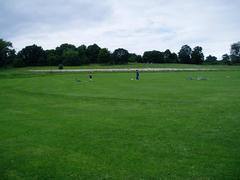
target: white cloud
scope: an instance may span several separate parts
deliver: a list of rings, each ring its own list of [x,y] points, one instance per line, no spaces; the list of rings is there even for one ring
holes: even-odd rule
[[[163,51],[169,48],[177,53],[182,45],[187,44],[193,47],[198,45],[202,46],[206,55],[211,54],[219,57],[223,54],[229,52],[230,44],[239,40],[240,34],[240,24],[238,16],[238,7],[240,7],[240,2],[236,0],[230,2],[226,0],[204,0],[200,1],[194,0],[187,0],[183,1],[175,0],[170,0],[166,1],[160,0],[134,0],[130,1],[126,0],[105,0],[101,1],[79,0],[54,0],[50,1],[30,0],[16,1],[18,0],[9,0],[0,7],[2,13],[8,14],[4,19],[0,19],[0,24],[2,28],[0,32],[4,37],[12,41],[16,48],[20,49],[27,45],[35,43],[47,48],[53,48],[65,42],[76,44],[76,45],[97,43],[101,46],[110,48],[112,50],[119,47],[127,48],[129,51],[142,54],[146,50],[152,50],[154,49]]]

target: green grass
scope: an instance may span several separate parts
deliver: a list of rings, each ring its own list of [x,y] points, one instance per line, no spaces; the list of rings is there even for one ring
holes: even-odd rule
[[[141,81],[131,81],[135,74],[130,73],[95,73],[93,82],[88,81],[86,73],[72,74],[31,74],[23,69],[2,70],[0,76],[0,179],[161,179],[239,179],[240,175],[240,71],[191,72],[141,73]],[[209,79],[205,81],[186,80],[190,77],[204,76]]]

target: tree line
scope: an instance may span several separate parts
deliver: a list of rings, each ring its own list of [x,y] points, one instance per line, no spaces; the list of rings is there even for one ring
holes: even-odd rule
[[[15,51],[12,47],[12,43],[4,40],[0,38],[0,66],[12,66],[16,67],[35,66],[77,66],[91,64],[116,64],[139,63],[170,63],[193,64],[236,64],[240,63],[240,42],[231,45],[231,50],[230,55],[226,54],[223,55],[221,60],[217,60],[217,57],[210,55],[205,58],[202,47],[198,46],[192,49],[189,45],[183,45],[178,53],[171,52],[169,49],[163,52],[155,50],[151,51],[146,51],[142,56],[134,53],[129,53],[127,49],[119,48],[111,52],[106,48],[102,48],[95,44],[87,46],[83,45],[77,47],[71,44],[63,44],[56,48],[51,50],[45,50],[40,46],[35,45],[27,46],[18,52]]]

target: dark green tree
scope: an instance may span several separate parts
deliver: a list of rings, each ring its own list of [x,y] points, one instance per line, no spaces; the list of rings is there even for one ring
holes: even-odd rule
[[[70,49],[66,49],[63,53],[63,65],[68,66],[77,66],[81,65],[80,58],[79,60],[79,55],[77,50]]]
[[[171,54],[172,54],[170,50],[168,48],[164,53],[164,59],[165,63],[172,63]]]
[[[231,60],[233,64],[238,63],[240,63],[240,42],[238,42],[231,45],[231,50],[230,54]]]
[[[64,51],[69,49],[73,50],[77,50],[76,49],[75,45],[70,44],[66,43],[63,44],[56,48],[56,54],[60,56],[62,56]]]
[[[46,50],[45,53],[46,51],[47,59],[47,64],[51,66],[57,66],[62,63],[62,58],[61,56],[57,54],[56,50]]]
[[[202,64],[204,61],[204,55],[202,51],[202,47],[198,46],[194,48],[191,54],[191,62],[189,63],[194,64]]]
[[[12,65],[14,66],[12,67],[25,67],[26,66],[23,60],[19,58],[15,58]]]
[[[117,49],[113,52],[112,57],[112,64],[126,64],[128,63],[129,53],[128,51],[122,48],[118,48],[120,49]]]
[[[191,56],[192,50],[190,46],[186,45],[184,45],[184,47],[183,45],[181,49],[178,54],[178,55],[180,63],[186,64],[190,64],[191,62]]]
[[[89,64],[90,63],[87,55],[87,47],[84,45],[82,45],[78,47],[79,59],[82,65],[83,64]]]
[[[128,62],[134,63],[137,62],[138,55],[134,53],[130,53],[129,55]]]
[[[111,61],[111,54],[109,50],[105,48],[104,48],[102,49],[101,49],[98,55],[98,61],[96,62],[101,63],[110,63]]]
[[[231,60],[229,55],[228,54],[224,54],[222,57],[222,62],[221,60],[222,64],[226,64],[230,65],[231,64]]]
[[[22,59],[25,65],[28,66],[41,66],[48,65],[47,62],[47,57],[45,52],[42,48],[42,47],[35,45],[31,45],[33,46],[27,46],[20,51],[17,55],[17,58]]]
[[[15,51],[16,50],[12,49],[12,43],[10,42],[5,41],[2,39],[0,39],[0,66],[4,66],[7,65],[12,64],[13,61],[15,57]]]
[[[59,64],[56,65],[63,64],[64,57],[63,56],[64,52],[69,51],[67,50],[71,50],[76,51],[77,50],[76,46],[71,44],[65,43],[63,44],[62,44],[58,47],[55,49],[55,57],[52,57],[52,60],[57,60],[55,61]]]
[[[141,55],[137,55],[136,61],[138,62],[136,63],[142,63],[143,61],[143,59]]]
[[[178,63],[178,55],[175,53],[171,53],[171,54],[169,58],[169,63]]]
[[[87,47],[87,55],[90,63],[97,63],[98,61],[98,55],[100,51],[101,48],[96,44],[94,44]]]
[[[217,58],[217,57],[210,55],[206,57],[205,64],[217,64],[218,63]]]
[[[154,50],[152,51],[148,51],[144,52],[143,57],[143,62],[146,63],[162,63],[166,62],[164,60],[164,53],[163,53],[159,51]]]
[[[142,56],[140,55],[134,54],[136,53],[132,53],[129,55],[128,62],[133,63],[142,63]]]

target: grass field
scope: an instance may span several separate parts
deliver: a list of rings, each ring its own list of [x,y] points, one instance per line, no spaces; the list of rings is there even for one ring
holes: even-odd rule
[[[88,81],[86,73],[72,74],[31,74],[24,69],[1,70],[0,76],[0,179],[162,179],[240,179],[240,71],[234,70],[211,72],[176,72],[154,73],[141,73],[141,81],[132,81],[134,73],[95,73],[93,81]],[[187,80],[188,77],[197,77],[199,76],[208,78],[203,81]]]

